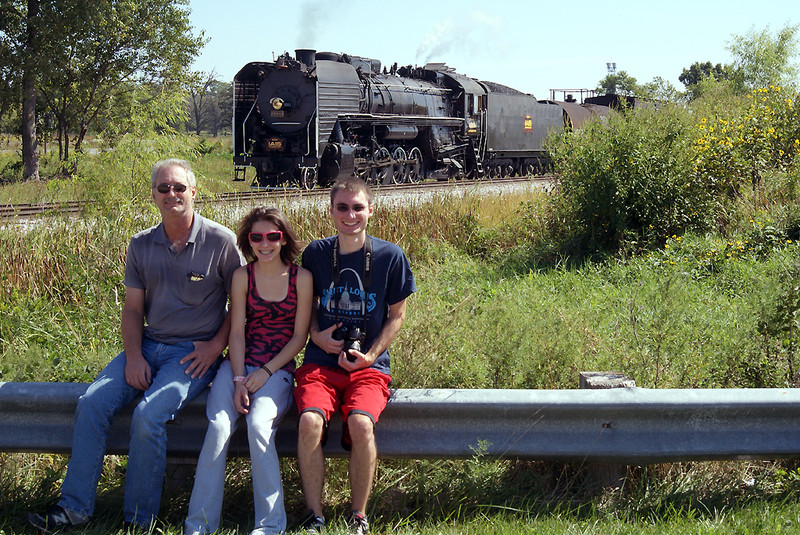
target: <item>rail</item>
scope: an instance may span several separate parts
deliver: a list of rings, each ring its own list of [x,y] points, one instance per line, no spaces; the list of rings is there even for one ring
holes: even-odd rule
[[[642,465],[660,462],[726,459],[775,459],[800,457],[800,389],[704,389],[654,390],[633,387],[602,390],[509,390],[395,389],[376,431],[379,455],[388,458],[467,458],[480,454],[488,458],[577,461]],[[78,397],[86,390],[88,384],[0,382],[0,451],[69,453],[71,445],[73,415]],[[207,427],[204,392],[187,406],[168,427],[168,455],[175,457],[197,457]],[[126,454],[129,437],[130,409],[115,418],[108,444],[108,454]],[[293,411],[282,421],[275,443],[282,456],[295,456],[297,413]],[[337,417],[332,423],[326,448],[327,455],[346,456],[340,446],[341,428]],[[231,444],[230,455],[248,455],[244,419]]]

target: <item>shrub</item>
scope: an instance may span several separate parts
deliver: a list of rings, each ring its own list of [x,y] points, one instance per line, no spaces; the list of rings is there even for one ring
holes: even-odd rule
[[[566,133],[552,140],[549,146],[560,181],[562,197],[558,219],[574,221],[573,237],[585,251],[615,251],[626,241],[648,246],[658,243],[662,236],[682,233],[687,228],[702,226],[710,216],[709,196],[693,174],[688,146],[690,123],[688,111],[677,107],[662,109],[635,109],[609,115],[606,121],[594,120],[578,131]]]
[[[740,194],[744,186],[759,187],[765,175],[776,171],[783,172],[793,167],[800,150],[800,106],[787,90],[773,86],[752,91],[747,97],[747,105],[731,107],[700,116],[695,126],[697,134],[694,144],[694,173],[699,181],[710,191],[731,196]]]

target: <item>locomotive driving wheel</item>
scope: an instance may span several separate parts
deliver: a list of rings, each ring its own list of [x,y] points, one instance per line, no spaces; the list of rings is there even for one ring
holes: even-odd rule
[[[392,154],[392,158],[394,162],[393,169],[392,180],[394,184],[401,184],[407,182],[409,172],[407,162],[406,164],[407,156],[406,151],[401,147],[397,147]]]
[[[374,158],[373,163],[374,166],[370,174],[370,182],[374,184],[389,184],[391,179],[392,179],[393,167],[391,163],[391,156],[389,152],[384,146],[374,152],[373,157]]]
[[[529,163],[525,165],[525,172],[526,176],[533,176],[536,174],[536,170],[535,166],[531,163]]]
[[[408,154],[408,158],[409,162],[407,166],[407,181],[411,183],[417,183],[422,179],[423,167],[423,159],[421,151],[418,147],[414,147]]]
[[[316,168],[310,167],[302,167],[301,170],[299,184],[300,189],[307,190],[313,189],[316,184],[317,178]]]
[[[366,166],[366,163],[362,160],[359,164],[357,161],[353,175],[361,179],[366,182],[369,182],[370,178],[370,168]]]

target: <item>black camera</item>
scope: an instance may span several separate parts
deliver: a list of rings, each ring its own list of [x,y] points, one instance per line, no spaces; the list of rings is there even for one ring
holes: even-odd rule
[[[345,351],[347,360],[355,363],[356,357],[350,354],[350,350],[361,351],[361,342],[364,337],[364,335],[359,327],[344,325],[334,330],[331,337],[335,340],[344,340],[343,352]]]

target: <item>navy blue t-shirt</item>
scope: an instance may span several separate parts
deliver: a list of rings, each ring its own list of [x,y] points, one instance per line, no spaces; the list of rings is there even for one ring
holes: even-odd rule
[[[366,339],[362,344],[362,352],[366,353],[387,319],[389,306],[398,303],[416,291],[415,281],[408,261],[400,247],[390,242],[372,237],[373,259],[370,285],[364,288],[363,272],[364,268],[364,249],[348,254],[340,254],[340,274],[338,283],[334,285],[332,275],[332,250],[336,236],[312,241],[304,251],[302,257],[302,266],[313,273],[314,297],[319,297],[318,321],[320,330],[324,330],[338,322],[364,330],[364,316],[366,312]],[[305,349],[304,363],[314,363],[331,367],[338,367],[338,355],[327,354],[310,340]],[[371,367],[390,375],[390,360],[388,352],[384,351]]]

